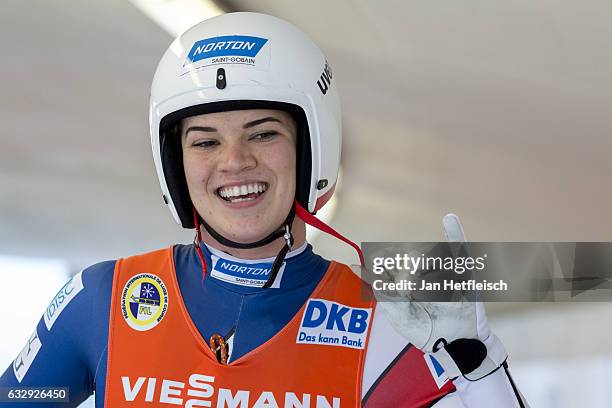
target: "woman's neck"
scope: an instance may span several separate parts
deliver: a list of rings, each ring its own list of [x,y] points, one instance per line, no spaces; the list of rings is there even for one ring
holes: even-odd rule
[[[211,247],[229,254],[234,257],[247,260],[269,258],[276,257],[284,246],[285,242],[283,236],[266,245],[260,247],[248,249],[242,249],[230,247],[222,244],[215,239],[208,233],[204,227],[201,227],[202,237],[202,241]],[[300,247],[306,242],[306,234],[305,223],[300,219],[296,217],[293,222],[292,233],[294,239],[293,250]]]

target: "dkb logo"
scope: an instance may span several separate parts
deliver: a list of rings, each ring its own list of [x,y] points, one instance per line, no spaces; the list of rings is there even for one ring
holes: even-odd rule
[[[296,341],[297,343],[334,345],[361,349],[364,348],[368,326],[371,314],[371,309],[367,308],[356,308],[347,306],[339,303],[321,299],[310,299],[306,306]]]

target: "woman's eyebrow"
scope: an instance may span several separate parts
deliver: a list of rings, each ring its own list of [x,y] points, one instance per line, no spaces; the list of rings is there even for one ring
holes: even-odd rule
[[[272,117],[267,117],[259,119],[247,123],[243,125],[243,129],[245,129],[253,127],[266,122],[274,122],[283,123],[279,119]],[[191,126],[185,132],[185,136],[191,131],[216,132],[218,131],[215,127],[201,126]]]
[[[195,126],[191,126],[186,130],[185,135],[186,135],[191,131],[196,131],[211,132],[215,132],[218,130],[215,128],[211,127]]]
[[[245,129],[253,127],[266,122],[275,122],[282,123],[279,119],[272,117],[267,117],[259,119],[247,123],[243,125],[243,129]]]

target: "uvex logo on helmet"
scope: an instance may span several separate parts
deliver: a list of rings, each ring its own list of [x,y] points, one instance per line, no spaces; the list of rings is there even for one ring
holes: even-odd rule
[[[320,78],[317,82],[318,87],[324,96],[327,92],[331,84],[332,76],[332,72],[331,67],[327,61],[326,61],[323,72],[320,76]]]

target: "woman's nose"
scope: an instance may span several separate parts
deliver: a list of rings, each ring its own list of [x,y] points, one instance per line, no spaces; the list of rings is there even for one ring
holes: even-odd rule
[[[226,145],[221,158],[219,167],[221,171],[234,172],[239,172],[253,168],[256,166],[256,161],[254,156],[248,148],[242,144],[238,143],[225,144]]]

